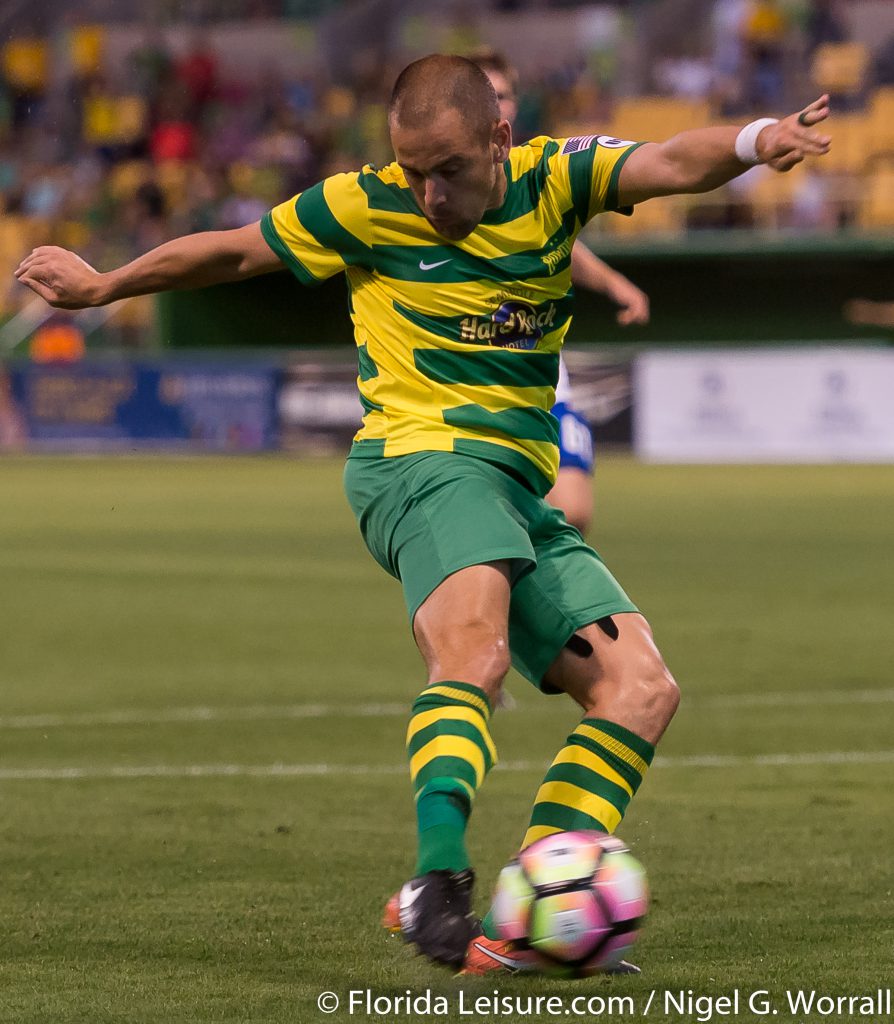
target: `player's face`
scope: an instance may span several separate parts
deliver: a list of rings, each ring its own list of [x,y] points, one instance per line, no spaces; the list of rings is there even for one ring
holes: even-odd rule
[[[511,128],[504,120],[495,122],[487,141],[476,135],[455,109],[445,109],[425,128],[410,129],[393,123],[391,127],[391,138],[397,161],[403,170],[408,184],[424,216],[440,235],[454,241],[464,238],[476,228],[487,209],[497,207],[502,201],[505,189],[505,177],[502,166],[511,148]]]
[[[499,103],[501,117],[512,124],[517,116],[518,104],[514,91],[510,82],[503,74],[495,70],[486,70],[486,74],[494,89]]]

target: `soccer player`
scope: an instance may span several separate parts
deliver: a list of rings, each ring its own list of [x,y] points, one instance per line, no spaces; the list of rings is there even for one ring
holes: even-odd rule
[[[435,54],[410,64],[397,78],[388,113],[395,163],[332,176],[275,208],[256,225],[177,238],[109,273],[99,273],[73,253],[53,246],[36,248],[19,266],[16,277],[56,307],[83,308],[139,294],[239,280],[286,267],[306,285],[346,272],[359,356],[358,384],[366,415],[346,463],[345,486],[365,541],[380,565],[401,581],[413,632],[427,668],[428,682],[412,706],[407,742],[418,829],[417,865],[399,900],[402,935],[433,960],[459,967],[481,928],[471,909],[473,879],[464,834],[476,792],[497,758],[488,720],[511,662],[543,692],[563,692],[580,706],[584,717],[557,755],[536,797],[524,843],[568,829],[616,829],[678,704],[678,689],[653,640],[649,625],[597,555],[545,499],[555,479],[558,460],[556,420],[551,416],[560,347],[570,324],[570,250],[581,227],[598,212],[629,207],[653,196],[711,190],[761,161],[780,171],[828,149],[830,140],[812,129],[829,114],[825,96],[785,119],[684,132],[663,143],[636,144],[595,136],[555,140],[541,137],[516,148],[486,74],[465,58]]]
[[[587,420],[573,404],[571,388],[564,360],[560,355],[559,379],[556,390],[556,404],[551,409],[559,424],[559,467],[556,481],[546,500],[563,511],[568,521],[586,535],[593,518],[593,492],[591,480],[595,460],[591,427]],[[579,239],[574,242],[571,252],[571,282],[574,287],[587,289],[603,294],[618,306],[617,321],[622,325],[645,324],[649,321],[649,300],[647,295],[632,282],[600,259]],[[484,49],[473,53],[471,58],[487,75],[496,93],[502,118],[513,124],[518,111],[518,75],[516,69],[496,50]]]

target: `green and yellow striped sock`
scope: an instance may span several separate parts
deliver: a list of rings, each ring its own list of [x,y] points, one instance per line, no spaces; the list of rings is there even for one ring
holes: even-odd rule
[[[654,756],[654,746],[622,726],[603,719],[584,718],[568,739],[549,769],[536,797],[529,825],[522,844],[522,850],[541,838],[561,831],[590,830],[612,833],[616,829]],[[489,912],[482,923],[485,935],[493,939],[499,938]]]
[[[523,849],[542,837],[561,831],[594,830],[610,833],[615,831],[654,756],[654,746],[623,727],[604,719],[583,718],[553,762],[537,794],[529,825],[522,844]]]
[[[468,683],[445,681],[429,685],[415,701],[407,735],[407,747],[416,802],[418,834],[418,856],[415,874],[420,875],[433,870],[460,871],[470,866],[464,840],[466,825],[476,792],[496,760],[496,751],[488,730],[491,709],[486,694],[478,687]]]

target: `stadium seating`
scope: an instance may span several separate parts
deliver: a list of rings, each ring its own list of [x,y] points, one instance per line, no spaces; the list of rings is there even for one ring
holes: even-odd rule
[[[840,97],[854,97],[862,90],[870,63],[870,55],[868,49],[860,42],[843,42],[820,45],[815,52],[811,69],[811,77],[814,84],[819,90]]]
[[[867,176],[864,185],[864,196],[860,216],[860,225],[869,230],[894,227],[894,157],[887,160],[878,162]]]
[[[889,86],[876,90],[869,103],[869,150],[867,155],[871,157],[881,155],[894,154],[894,86]]]

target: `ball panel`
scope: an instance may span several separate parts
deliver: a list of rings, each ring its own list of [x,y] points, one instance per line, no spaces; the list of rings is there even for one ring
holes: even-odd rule
[[[601,863],[595,881],[599,895],[612,920],[618,922],[642,918],[647,911],[648,895],[645,872],[641,864],[627,851],[606,854]]]
[[[530,881],[535,887],[548,886],[573,879],[589,877],[595,871],[602,853],[600,833],[592,832],[560,832],[539,840],[520,853],[519,860]]]
[[[537,897],[532,905],[528,940],[533,949],[550,958],[565,962],[583,960],[611,933],[611,922],[606,920],[602,910],[590,887],[578,890]]]
[[[502,870],[498,880],[493,903],[493,921],[502,938],[512,941],[522,941],[526,939],[531,906],[535,896],[535,892],[527,880],[524,872],[518,861],[513,861]]]

